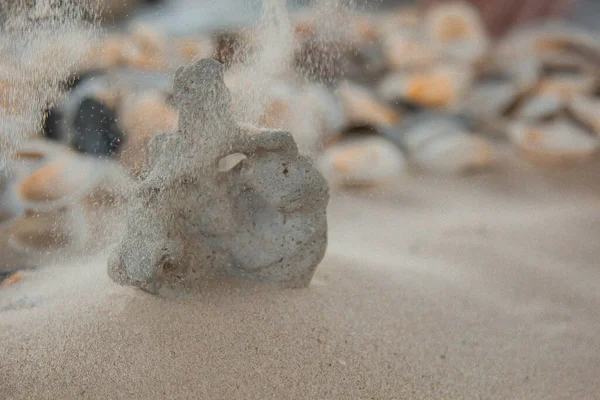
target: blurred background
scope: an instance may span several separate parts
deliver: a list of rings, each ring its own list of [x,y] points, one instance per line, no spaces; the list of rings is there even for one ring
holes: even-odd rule
[[[172,24],[172,29],[177,29],[189,24],[198,27],[209,27],[213,24],[228,24],[255,18],[259,15],[261,6],[259,1],[252,2],[236,0],[218,2],[214,1],[174,0],[141,0],[125,2],[115,0],[107,2],[107,9],[111,9],[113,17],[120,18],[137,14],[136,18],[151,19],[165,19],[165,24],[169,24],[168,20],[179,21]],[[506,2],[495,0],[470,0],[472,4],[479,8],[490,30],[495,34],[505,31],[515,24],[533,20],[559,16],[589,27],[597,27],[600,5],[593,0],[561,0],[521,2],[513,1]],[[420,2],[416,0],[377,0],[373,1],[355,0],[351,3],[359,8],[375,10],[387,9],[402,6],[414,6]],[[292,9],[309,6],[312,0],[289,0],[287,5]],[[421,0],[420,4],[427,5],[448,0]]]

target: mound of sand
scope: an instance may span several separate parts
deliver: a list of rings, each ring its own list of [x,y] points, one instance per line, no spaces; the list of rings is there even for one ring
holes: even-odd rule
[[[0,399],[128,398],[151,399],[180,398],[209,399],[389,399],[462,398],[593,399],[600,394],[600,249],[598,245],[600,193],[598,162],[568,170],[538,170],[511,160],[503,170],[461,180],[417,179],[376,194],[337,194],[330,204],[330,247],[309,289],[275,291],[264,287],[222,281],[189,298],[163,299],[111,283],[106,275],[104,258],[74,265],[63,265],[28,273],[23,281],[0,292]]]

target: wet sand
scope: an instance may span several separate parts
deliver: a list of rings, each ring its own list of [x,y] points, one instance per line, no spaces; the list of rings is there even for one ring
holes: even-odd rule
[[[335,194],[330,205],[330,246],[309,289],[274,291],[263,287],[231,282],[215,284],[192,297],[168,300],[113,284],[106,275],[103,257],[74,265],[62,265],[27,273],[24,280],[0,292],[0,399],[126,398],[265,399],[591,399],[600,398],[600,181],[600,161],[565,170],[538,169],[510,158],[495,171],[464,178],[409,178],[376,192]]]

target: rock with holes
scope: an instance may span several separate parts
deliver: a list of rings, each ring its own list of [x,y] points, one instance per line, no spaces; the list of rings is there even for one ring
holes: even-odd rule
[[[226,275],[273,283],[283,287],[304,287],[308,285],[317,266],[324,255],[327,241],[326,207],[329,197],[327,182],[309,161],[299,154],[291,134],[282,131],[261,129],[238,125],[230,113],[231,96],[223,81],[223,66],[215,60],[202,60],[177,70],[174,83],[174,102],[179,110],[179,132],[155,136],[149,143],[150,171],[137,189],[137,198],[129,213],[123,238],[110,258],[108,268],[111,278],[121,284],[137,286],[153,293],[163,294],[198,287],[212,277]]]

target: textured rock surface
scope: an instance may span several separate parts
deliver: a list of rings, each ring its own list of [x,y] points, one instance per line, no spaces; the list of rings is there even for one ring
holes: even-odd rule
[[[303,287],[309,284],[315,269],[325,253],[327,238],[326,209],[329,197],[327,182],[307,159],[298,154],[297,147],[290,133],[239,126],[232,118],[229,92],[223,81],[222,64],[213,60],[202,60],[176,71],[174,87],[174,101],[180,112],[179,134],[155,136],[149,143],[150,171],[138,189],[136,203],[128,214],[127,231],[108,263],[109,275],[118,283],[137,286],[157,294],[162,289],[189,289],[214,276],[223,274],[280,284],[285,287]],[[240,153],[244,155],[234,167],[221,168],[230,155]]]

